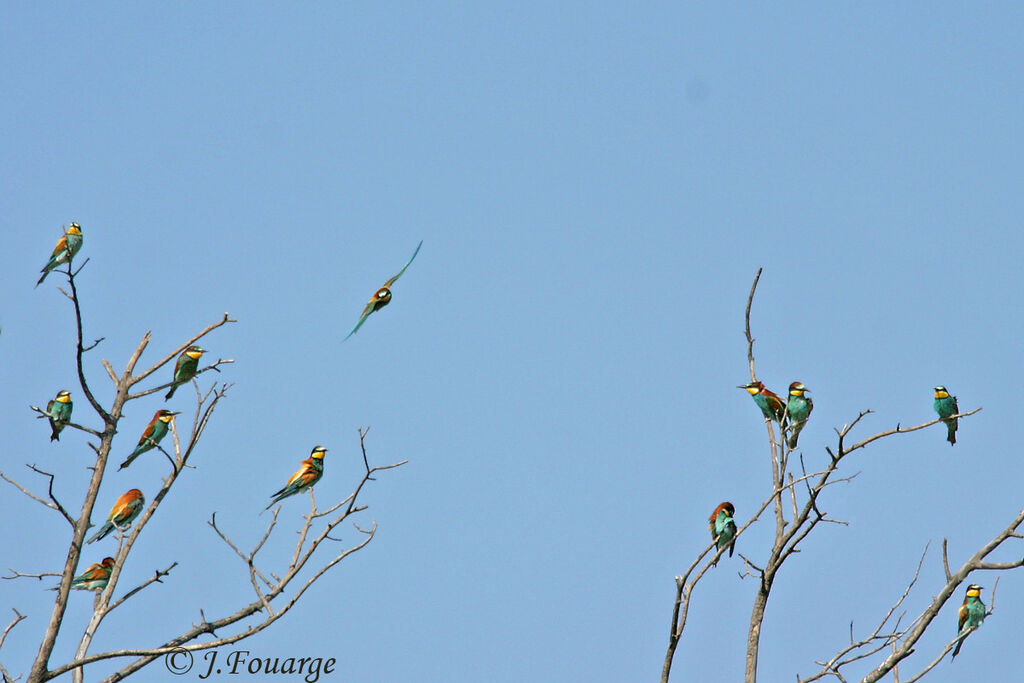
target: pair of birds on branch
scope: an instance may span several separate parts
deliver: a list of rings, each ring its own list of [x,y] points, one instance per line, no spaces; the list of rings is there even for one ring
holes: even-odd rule
[[[788,401],[784,402],[778,395],[767,389],[761,381],[754,381],[744,385],[738,385],[749,393],[767,419],[776,421],[784,432],[788,429],[789,433],[787,441],[790,449],[796,449],[799,435],[806,423],[813,409],[813,400],[805,394],[810,391],[800,381],[795,381],[790,384]]]

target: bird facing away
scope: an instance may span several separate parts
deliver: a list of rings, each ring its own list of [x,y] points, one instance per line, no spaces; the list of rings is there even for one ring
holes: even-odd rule
[[[52,432],[50,441],[59,440],[59,434],[70,420],[73,408],[73,404],[70,398],[70,392],[66,390],[62,390],[57,393],[56,397],[48,402],[46,409],[49,414],[49,421]]]
[[[964,600],[958,611],[958,636],[971,629],[979,627],[983,623],[985,616],[985,606],[980,598],[980,593],[983,588],[976,584],[970,584],[967,589]],[[958,641],[952,655],[952,659],[956,657],[967,636]]]
[[[195,376],[198,368],[198,363],[205,350],[198,346],[192,345],[187,348],[178,358],[176,362],[173,377],[173,383],[169,391],[165,396],[165,400],[169,400],[180,385],[188,382]]]
[[[143,453],[155,447],[164,437],[168,431],[168,427],[172,418],[179,413],[160,408],[145,429],[136,447],[124,462],[120,465],[119,469],[123,469],[130,465],[133,460]]]
[[[789,397],[787,405],[790,430],[788,444],[790,449],[796,449],[799,435],[803,428],[813,409],[813,401],[809,396],[805,396],[805,392],[811,391],[798,381],[794,381],[789,388]]]
[[[309,458],[303,460],[301,466],[290,478],[285,486],[273,494],[271,503],[264,509],[267,510],[275,504],[288,497],[301,492],[315,485],[323,475],[324,465],[323,458],[328,449],[319,445],[313,448]]]
[[[423,243],[421,240],[410,259],[397,274],[385,282],[383,286],[375,292],[365,307],[359,319],[354,327],[343,341],[347,340],[350,337],[362,326],[370,314],[382,308],[390,303],[392,295],[390,289],[394,282],[398,280],[415,258],[419,251]]]
[[[729,545],[729,556],[732,556],[734,549],[734,540],[737,532],[737,528],[734,519],[735,510],[732,502],[722,502],[715,509],[709,519],[709,528],[717,550]],[[713,565],[718,565],[716,560]]]
[[[949,419],[951,416],[959,413],[956,397],[949,394],[948,390],[943,386],[935,386],[934,401],[933,406],[935,411],[947,426],[947,439],[952,447],[956,442],[956,432],[958,428],[958,418]]]
[[[785,405],[781,398],[773,392],[767,389],[763,383],[759,381],[755,381],[744,385],[739,385],[738,388],[744,388],[751,396],[756,404],[760,407],[763,414],[767,419],[774,420],[782,426],[785,416]]]
[[[111,510],[105,523],[98,532],[88,539],[87,544],[102,539],[115,529],[127,529],[144,508],[145,499],[140,489],[131,489],[118,498]]]
[[[45,279],[50,272],[59,265],[70,262],[82,246],[83,238],[80,226],[76,223],[72,222],[60,239],[58,240],[49,260],[42,270],[42,274],[36,285],[37,288]]]
[[[71,589],[84,590],[95,590],[100,591],[104,589],[107,585],[113,569],[115,565],[115,560],[110,557],[106,557],[99,563],[92,564],[86,571],[72,579]]]

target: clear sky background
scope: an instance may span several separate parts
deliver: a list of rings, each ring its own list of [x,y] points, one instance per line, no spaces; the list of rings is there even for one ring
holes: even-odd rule
[[[768,492],[770,474],[763,421],[748,395],[742,307],[757,267],[765,267],[752,316],[760,378],[778,392],[796,378],[811,388],[817,409],[799,441],[809,465],[822,462],[836,428],[870,407],[857,436],[932,419],[932,386],[946,384],[965,410],[983,406],[950,449],[942,425],[877,443],[842,466],[856,480],[829,490],[822,509],[851,524],[817,530],[782,571],[769,602],[761,650],[761,681],[794,681],[857,635],[867,633],[907,584],[926,542],[933,545],[906,608],[915,617],[943,583],[939,546],[944,536],[957,566],[1006,526],[1022,505],[1020,452],[1022,136],[1024,11],[1018,3],[796,3],[681,8],[677,3],[382,3],[5,5],[0,23],[0,172],[0,430],[0,469],[44,492],[25,462],[57,470],[57,495],[77,511],[93,459],[83,434],[67,431],[58,444],[29,410],[69,387],[77,419],[97,427],[74,377],[72,310],[54,277],[32,288],[64,224],[80,222],[89,263],[79,278],[88,338],[107,338],[88,358],[87,376],[105,404],[113,397],[100,358],[120,369],[147,329],[154,337],[142,363],[154,361],[227,311],[240,321],[203,341],[211,356],[237,359],[219,378],[235,382],[192,462],[140,539],[122,574],[119,594],[176,560],[176,570],[109,616],[91,649],[156,646],[200,618],[225,615],[252,598],[245,568],[206,524],[211,511],[239,544],[254,545],[270,516],[256,516],[317,442],[330,448],[317,501],[343,498],[361,476],[357,427],[368,425],[371,462],[411,461],[366,488],[362,524],[379,523],[377,539],[328,574],[282,623],[237,646],[260,656],[335,656],[338,681],[638,681],[658,678],[666,648],[676,576],[707,543],[707,515],[727,498],[744,522]],[[698,587],[672,681],[739,681],[755,581],[737,577],[742,562],[728,558]],[[995,614],[928,681],[1017,680],[1024,629],[1024,572],[1002,575]],[[70,536],[65,521],[5,484],[0,489],[0,568],[34,572],[59,570]],[[93,520],[99,524],[117,495],[134,486],[155,494],[168,463],[153,453],[116,472],[161,400],[157,395],[128,406]],[[27,613],[0,657],[12,671],[26,672],[53,605],[48,581],[0,581],[0,606]],[[260,554],[265,571],[284,569],[308,498],[285,501],[280,529]],[[394,301],[343,344],[368,297],[404,263],[422,238],[423,250],[394,289]],[[900,673],[914,672],[953,638],[962,588]],[[53,663],[67,661],[91,610],[90,595],[74,594]],[[764,559],[774,528],[766,518],[740,539],[740,551]],[[82,568],[114,548],[106,542],[87,546]],[[1024,552],[1018,541],[991,558],[1007,562]],[[172,680],[157,661],[141,679]],[[182,390],[173,407],[189,411],[193,392]],[[994,575],[974,576],[989,600]]]

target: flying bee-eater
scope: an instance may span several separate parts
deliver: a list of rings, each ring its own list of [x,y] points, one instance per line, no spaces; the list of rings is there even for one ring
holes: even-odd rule
[[[303,460],[301,466],[291,477],[285,486],[273,494],[271,503],[265,509],[265,511],[283,499],[301,492],[315,485],[323,475],[324,465],[323,458],[328,449],[319,445],[313,448],[309,458]]]
[[[52,432],[50,441],[59,440],[59,434],[70,420],[73,408],[73,404],[70,398],[70,392],[66,390],[62,390],[57,393],[56,397],[48,402],[46,409],[49,414],[49,422]]]
[[[709,519],[709,529],[717,550],[729,545],[729,556],[732,556],[734,549],[734,540],[737,532],[737,528],[734,519],[735,510],[732,502],[722,502],[715,509]],[[717,560],[713,563],[717,565]]]
[[[750,394],[754,401],[761,409],[763,414],[767,419],[774,420],[782,425],[785,418],[785,404],[779,396],[773,392],[767,389],[763,383],[759,381],[755,381],[744,385],[739,385],[738,388],[743,388]]]
[[[950,418],[950,416],[955,415],[959,413],[956,397],[949,394],[948,390],[943,386],[936,386],[934,389],[934,401],[933,406],[935,411],[947,426],[947,439],[952,447],[956,442],[956,432],[958,428],[958,418]]]
[[[173,383],[169,391],[165,396],[165,400],[169,400],[179,386],[191,380],[196,375],[199,360],[206,350],[196,345],[192,345],[187,348],[178,358],[176,362],[173,377]]]
[[[118,498],[111,510],[105,524],[86,543],[91,543],[105,537],[116,528],[120,530],[127,529],[144,508],[145,499],[140,489],[131,489]]]
[[[347,340],[351,336],[356,333],[366,320],[370,314],[382,308],[390,303],[392,296],[390,289],[394,282],[398,280],[415,258],[419,251],[423,243],[421,240],[410,259],[397,274],[385,282],[383,286],[377,290],[366,305],[359,319],[354,327],[343,341]]]
[[[124,462],[120,465],[119,469],[123,469],[130,465],[133,460],[143,453],[155,447],[164,437],[168,431],[170,421],[181,412],[170,411],[165,409],[159,409],[145,429],[136,447]]]
[[[794,381],[789,388],[789,398],[787,404],[788,419],[790,431],[788,441],[789,449],[796,449],[799,435],[803,428],[813,409],[813,401],[810,396],[805,396],[805,392],[811,391],[798,381]]]
[[[115,565],[115,560],[110,557],[106,557],[99,563],[92,564],[86,571],[72,579],[71,589],[84,590],[93,590],[100,591],[104,589],[107,585],[113,569]]]
[[[59,265],[70,262],[80,249],[83,241],[83,236],[79,224],[72,222],[56,244],[49,260],[42,270],[42,274],[36,285],[37,288],[45,279],[50,272]]]
[[[986,613],[985,606],[980,598],[980,593],[983,588],[976,584],[970,584],[967,589],[964,600],[958,611],[958,636],[971,629],[979,627],[983,623]],[[967,637],[966,636],[958,641],[952,655],[954,660]]]

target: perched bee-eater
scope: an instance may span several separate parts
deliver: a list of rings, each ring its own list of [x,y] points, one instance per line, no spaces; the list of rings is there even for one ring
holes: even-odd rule
[[[734,540],[737,532],[737,528],[734,519],[735,510],[732,502],[722,502],[715,509],[709,519],[709,528],[717,550],[729,545],[729,556],[732,556],[734,549]],[[717,559],[714,564],[717,565]]]
[[[196,374],[198,367],[198,362],[205,350],[198,346],[192,345],[187,348],[178,358],[175,366],[173,378],[173,383],[165,398],[166,401],[172,397],[178,386],[191,380]]]
[[[123,469],[130,465],[133,460],[143,453],[155,447],[165,436],[168,431],[170,420],[181,412],[175,412],[164,409],[159,409],[145,429],[136,447],[124,462],[120,465],[119,469]]]
[[[265,510],[269,509],[275,504],[288,497],[301,492],[315,485],[323,475],[324,465],[323,458],[328,449],[318,445],[312,449],[310,457],[302,461],[301,467],[292,475],[285,486],[272,495],[272,500]]]
[[[956,432],[958,428],[958,419],[954,418],[950,419],[951,416],[959,413],[956,397],[949,394],[946,388],[942,386],[935,386],[934,401],[933,406],[935,411],[947,426],[947,439],[952,447],[956,442]]]
[[[110,557],[106,557],[99,563],[92,564],[86,571],[72,579],[71,589],[86,590],[95,590],[100,591],[104,589],[107,585],[113,569],[115,565],[115,560]]]
[[[57,393],[56,397],[48,402],[46,408],[49,415],[49,421],[52,431],[50,441],[59,440],[59,435],[63,428],[70,420],[73,408],[73,404],[70,398],[70,392],[66,390],[62,390]]]
[[[798,437],[813,409],[813,401],[809,396],[805,396],[805,392],[810,392],[801,382],[795,381],[789,386],[789,397],[787,405],[788,418],[790,431],[788,441],[789,448],[794,450],[797,446]]]
[[[370,314],[386,306],[391,300],[392,296],[390,288],[393,284],[405,271],[415,258],[422,245],[422,240],[416,248],[412,256],[399,272],[391,278],[379,289],[375,293],[368,302],[355,326],[345,338],[343,342],[351,336],[362,326]]]
[[[111,510],[105,523],[98,532],[88,539],[87,544],[105,537],[116,528],[122,530],[128,528],[144,508],[145,500],[141,491],[137,489],[131,489],[118,498]]]
[[[964,600],[958,611],[958,635],[963,634],[970,629],[978,627],[983,623],[986,611],[985,606],[980,598],[980,593],[983,588],[976,584],[970,584],[967,589]],[[951,657],[955,658],[966,638],[965,637],[958,641]]]
[[[755,381],[744,385],[739,385],[738,388],[744,388],[750,394],[757,405],[761,408],[762,412],[767,419],[774,420],[781,425],[783,423],[785,415],[785,405],[781,398],[773,392],[767,389],[763,383],[759,381]]]
[[[74,256],[82,246],[83,238],[80,226],[76,223],[72,222],[70,226],[58,241],[48,262],[42,270],[42,274],[36,285],[36,287],[43,282],[48,274],[59,265],[70,262]]]

